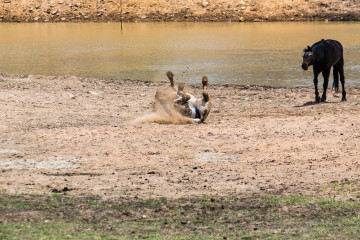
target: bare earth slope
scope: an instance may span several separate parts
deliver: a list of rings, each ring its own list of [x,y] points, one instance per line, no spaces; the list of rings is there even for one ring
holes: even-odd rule
[[[169,83],[153,83],[130,81],[89,79],[73,77],[56,77],[0,75],[0,172],[0,189],[6,189],[7,193],[24,192],[44,193],[54,191],[66,191],[72,194],[92,193],[110,197],[116,195],[147,197],[165,196],[174,198],[207,194],[227,195],[232,193],[249,194],[297,194],[325,196],[329,193],[326,187],[336,181],[348,181],[359,179],[360,129],[360,89],[348,89],[348,102],[340,102],[341,94],[328,93],[328,103],[312,104],[315,90],[304,88],[287,89],[250,86],[209,86],[209,92],[213,102],[213,109],[205,124],[182,125],[138,124],[133,121],[151,111],[155,93],[158,88]],[[200,95],[201,85],[185,86],[188,91]],[[356,189],[351,197],[360,199],[360,194]]]
[[[135,0],[47,0],[43,1],[35,0],[0,0],[0,21],[9,22],[65,22],[69,21],[76,22],[90,21],[95,22],[120,21],[121,17],[125,21],[135,22],[150,21],[303,21],[326,20],[335,21],[360,20],[360,5],[357,1],[351,0],[284,0],[280,1],[274,0],[171,0],[149,0],[145,1]]]

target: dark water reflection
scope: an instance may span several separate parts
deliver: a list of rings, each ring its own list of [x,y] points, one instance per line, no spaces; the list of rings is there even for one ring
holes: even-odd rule
[[[119,23],[63,23],[15,24],[1,23],[0,28],[0,72],[7,73],[57,75],[71,75],[121,79],[125,78],[156,81],[166,79],[165,72],[172,69],[178,80],[189,83],[200,82],[202,75],[207,75],[212,83],[254,84],[276,86],[312,86],[312,71],[305,72],[301,69],[302,49],[323,38],[336,39],[343,43],[345,54],[345,74],[348,86],[360,87],[359,75],[360,65],[360,23],[126,23],[121,34]]]

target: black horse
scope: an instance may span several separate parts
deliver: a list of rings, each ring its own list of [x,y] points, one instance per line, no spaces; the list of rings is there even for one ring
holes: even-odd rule
[[[343,65],[344,66],[343,52],[343,48],[340,42],[331,39],[326,40],[322,39],[321,41],[317,42],[310,47],[308,46],[304,51],[302,67],[305,70],[307,70],[309,66],[313,65],[314,80],[315,90],[315,101],[319,104],[320,100],[317,84],[318,84],[318,76],[321,71],[324,79],[323,89],[323,93],[321,99],[322,103],[326,101],[326,92],[328,85],[331,67],[333,66],[333,71],[334,81],[333,86],[335,87],[335,91],[338,92],[339,90],[339,73],[342,86],[342,101],[346,101],[345,81]]]

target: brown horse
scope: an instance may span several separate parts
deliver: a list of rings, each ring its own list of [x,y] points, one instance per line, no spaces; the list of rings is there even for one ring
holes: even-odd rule
[[[160,89],[156,92],[155,97],[156,103],[160,103],[163,109],[171,115],[173,110],[179,113],[183,116],[191,119],[195,122],[201,123],[205,121],[211,109],[211,101],[207,90],[208,84],[208,79],[205,75],[202,79],[203,91],[202,98],[198,98],[184,91],[185,83],[180,83],[176,88],[174,81],[174,75],[170,70],[166,74],[170,82],[170,87]],[[153,106],[156,107],[156,105]]]

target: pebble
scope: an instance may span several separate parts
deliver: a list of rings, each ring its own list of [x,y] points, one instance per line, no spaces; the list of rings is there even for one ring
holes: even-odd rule
[[[201,5],[202,5],[202,7],[206,8],[209,4],[209,2],[205,1],[203,1]]]
[[[90,92],[90,94],[98,96],[100,94],[94,91],[88,91],[89,94]]]
[[[62,94],[63,97],[67,97],[73,99],[77,98],[76,97],[75,95],[69,92],[66,92]]]
[[[288,213],[289,211],[288,207],[287,206],[283,206],[281,209],[283,212]]]

